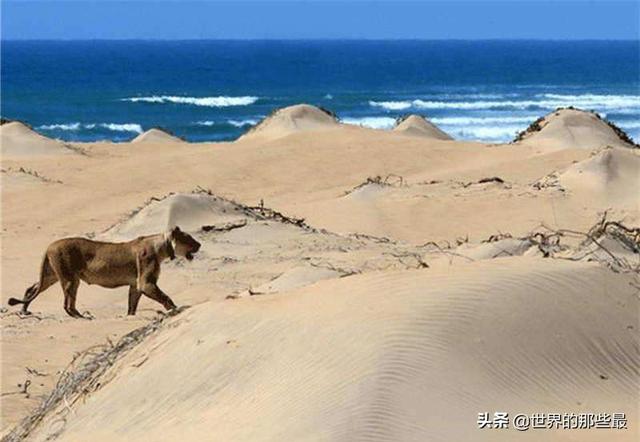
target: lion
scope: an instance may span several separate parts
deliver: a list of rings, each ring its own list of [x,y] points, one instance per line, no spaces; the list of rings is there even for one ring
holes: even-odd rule
[[[176,254],[190,261],[202,245],[188,234],[176,227],[164,233],[139,237],[131,241],[120,243],[101,242],[77,237],[57,240],[49,245],[42,261],[39,281],[27,288],[22,300],[10,297],[8,305],[22,304],[22,313],[29,314],[28,308],[38,295],[59,281],[64,293],[64,309],[67,314],[75,318],[85,318],[76,308],[76,296],[80,281],[108,288],[129,286],[128,315],[135,315],[139,300],[142,294],[162,304],[166,310],[176,309],[176,305],[157,285],[161,263],[167,259],[175,260]]]

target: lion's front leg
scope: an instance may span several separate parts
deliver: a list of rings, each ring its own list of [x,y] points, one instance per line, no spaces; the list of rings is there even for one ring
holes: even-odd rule
[[[137,291],[162,304],[168,311],[177,307],[172,300],[156,285],[160,274],[160,259],[154,251],[149,249],[144,249],[138,253],[136,262],[137,266]]]
[[[170,297],[163,292],[155,283],[146,283],[143,288],[142,293],[152,299],[160,303],[164,306],[166,310],[172,310],[177,307]]]

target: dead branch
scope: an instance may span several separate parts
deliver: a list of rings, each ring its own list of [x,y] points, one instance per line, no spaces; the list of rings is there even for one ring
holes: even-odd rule
[[[28,373],[35,376],[43,377],[48,376],[48,375],[49,374],[40,372],[38,370],[27,366],[25,368]]]
[[[59,406],[67,397],[71,398],[70,402],[72,406],[79,398],[96,390],[102,386],[100,380],[103,374],[119,359],[138,344],[161,327],[166,318],[176,315],[183,310],[179,309],[160,316],[150,323],[131,332],[122,337],[118,342],[113,345],[94,346],[76,355],[60,376],[53,390],[45,400],[30,415],[26,417],[7,435],[3,438],[1,442],[17,442],[23,440],[48,414]],[[31,381],[27,381],[21,393],[28,394],[27,389]]]
[[[424,260],[420,254],[415,252],[404,251],[402,252],[383,252],[383,255],[388,255],[392,256],[400,261],[405,267],[418,269],[423,268],[429,268],[428,263],[424,261]],[[415,260],[417,264],[413,265],[409,265],[404,260],[408,258]]]
[[[202,231],[207,232],[219,232],[228,231],[243,227],[247,225],[247,219],[238,222],[232,223],[228,223],[220,226],[212,225],[205,225],[201,227]]]
[[[465,259],[471,262],[475,261],[474,259],[469,257],[452,251],[450,244],[447,244],[446,248],[442,247],[435,242],[431,241],[417,247],[423,248],[432,247],[436,249],[435,251],[442,254],[450,257],[450,263],[452,262],[452,258],[457,257]]]
[[[361,233],[353,233],[348,235],[348,237],[354,238],[360,240],[367,240],[379,243],[389,244],[390,243],[394,244],[396,242],[386,237],[379,237],[367,234]]]
[[[355,191],[368,185],[376,185],[390,187],[401,187],[405,185],[405,181],[403,176],[395,174],[389,174],[384,178],[380,175],[372,177],[368,177],[365,181],[361,183],[349,190],[345,192],[345,196]]]
[[[477,184],[482,184],[489,183],[493,182],[501,184],[504,184],[505,182],[502,178],[495,176],[493,177],[482,178],[477,181],[462,183],[462,187],[466,188],[472,185]]]
[[[31,380],[27,379],[24,383],[21,384],[17,384],[20,389],[20,390],[12,392],[8,392],[0,394],[0,396],[6,396],[18,394],[22,394],[26,396],[24,397],[29,399],[30,395],[28,392],[28,389],[31,384]],[[4,442],[4,438],[3,441]]]
[[[315,262],[310,261],[309,264],[313,267],[327,269],[339,273],[341,278],[349,276],[362,273],[360,269],[356,269],[350,268],[350,269],[339,267],[332,263],[327,261],[321,262]]]
[[[481,241],[484,243],[488,243],[500,241],[506,239],[511,239],[512,235],[508,233],[504,233],[500,232],[497,234],[491,235],[488,239]]]

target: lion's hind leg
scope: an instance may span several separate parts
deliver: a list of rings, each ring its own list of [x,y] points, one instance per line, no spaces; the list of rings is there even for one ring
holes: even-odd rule
[[[80,282],[79,278],[72,278],[67,280],[61,281],[61,283],[64,293],[64,309],[70,316],[78,318],[84,318],[84,316],[77,310],[76,305],[76,300],[77,292]]]
[[[135,286],[131,285],[129,289],[128,304],[128,315],[135,315],[136,313],[139,301],[142,294],[141,292],[137,290]]]
[[[83,318],[83,316],[76,308],[76,296],[80,281],[79,277],[72,271],[61,253],[57,253],[56,259],[50,259],[50,263],[53,270],[62,287],[64,295],[64,310],[69,316],[77,318]]]

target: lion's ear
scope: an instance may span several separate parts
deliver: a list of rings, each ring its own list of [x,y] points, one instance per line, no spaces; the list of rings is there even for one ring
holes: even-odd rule
[[[179,227],[177,226],[176,225],[172,231],[173,234],[174,232],[174,234],[179,232],[181,231]]]

